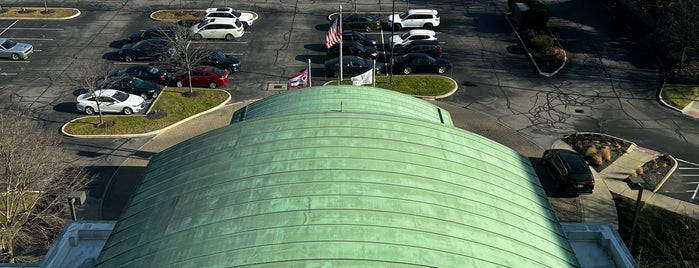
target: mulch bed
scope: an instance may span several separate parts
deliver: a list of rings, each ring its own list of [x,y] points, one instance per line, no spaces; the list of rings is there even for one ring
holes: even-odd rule
[[[562,140],[572,147],[576,152],[580,153],[597,172],[601,171],[612,163],[626,152],[632,143],[611,136],[596,134],[577,134],[565,136]],[[606,151],[608,151],[609,155],[604,155]]]

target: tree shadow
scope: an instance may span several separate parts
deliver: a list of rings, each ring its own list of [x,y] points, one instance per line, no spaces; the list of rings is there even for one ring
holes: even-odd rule
[[[128,41],[126,40],[117,40],[110,42],[109,47],[111,48],[115,48],[120,49],[124,45],[128,43]]]

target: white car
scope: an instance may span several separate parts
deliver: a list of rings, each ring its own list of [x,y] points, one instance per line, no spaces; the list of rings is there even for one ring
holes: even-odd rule
[[[4,57],[9,58],[13,60],[27,59],[33,51],[33,47],[31,44],[21,43],[17,43],[9,39],[5,38],[0,38],[0,57]]]
[[[254,21],[254,14],[246,12],[241,12],[232,8],[228,7],[220,7],[218,8],[206,8],[204,18],[236,18],[245,24],[245,28],[246,27],[252,26]]]
[[[403,46],[408,44],[414,40],[437,40],[435,31],[430,30],[414,29],[416,30],[411,30],[401,35],[396,35],[392,36],[389,40],[391,46]]]
[[[145,108],[145,102],[142,97],[125,93],[125,92],[113,89],[101,89],[96,91],[93,93],[85,93],[77,97],[77,109],[89,115],[91,115],[98,111],[97,107],[97,103],[99,103],[99,109],[102,112],[117,113],[122,113],[128,115],[139,112]]]
[[[190,27],[188,33],[194,40],[199,40],[203,38],[210,39],[222,39],[231,40],[242,37],[244,33],[244,28],[242,24],[238,19],[230,18],[209,18]]]
[[[440,19],[439,15],[437,11],[432,9],[411,9],[402,14],[395,14],[387,16],[387,23],[389,27],[395,27],[396,29],[409,28],[422,28],[426,29],[431,30],[440,25]]]

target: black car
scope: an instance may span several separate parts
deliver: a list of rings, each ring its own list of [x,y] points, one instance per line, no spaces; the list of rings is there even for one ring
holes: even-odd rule
[[[225,70],[229,73],[237,72],[240,67],[241,62],[237,57],[226,55],[221,52],[212,50],[206,50],[202,49],[193,53],[198,55],[200,64],[210,66],[216,67],[220,69]]]
[[[354,13],[342,18],[342,28],[348,30],[356,30],[370,32],[376,29],[381,29],[381,22],[379,16],[369,14],[365,13]]]
[[[414,40],[404,46],[398,46],[393,49],[393,53],[394,57],[397,56],[401,56],[410,53],[424,53],[430,56],[435,57],[440,57],[442,53],[442,48],[436,40]]]
[[[180,38],[178,29],[174,27],[170,26],[163,27],[154,27],[143,30],[137,31],[130,34],[127,39],[128,43],[136,42],[147,39],[156,38],[171,40],[176,40]]]
[[[557,189],[562,192],[568,194],[591,194],[594,189],[595,181],[591,171],[584,159],[579,153],[572,151],[557,149],[551,149],[545,151],[541,159],[543,164],[552,176]]]
[[[168,40],[160,39],[150,39],[142,40],[136,43],[125,44],[118,53],[120,58],[125,61],[130,62],[137,59],[154,59],[157,61],[163,61],[173,56],[175,52],[174,48]]]
[[[343,75],[352,76],[362,74],[374,68],[373,62],[365,59],[358,56],[343,56]],[[326,76],[339,77],[340,72],[339,63],[339,57],[325,61],[324,66],[325,74]],[[379,74],[378,68],[376,68],[376,73]]]
[[[139,78],[133,77],[111,77],[105,82],[100,84],[100,88],[105,88],[121,90],[130,94],[139,95],[145,99],[156,98],[161,91],[162,87],[154,82],[146,81]]]
[[[342,43],[342,49],[343,55],[350,55],[359,56],[365,58],[376,58],[377,54],[377,50],[372,46],[366,46],[359,43],[355,41],[349,41],[345,42],[338,42],[328,49],[327,56],[331,58],[339,57],[339,48]]]
[[[126,77],[128,76],[140,78],[140,79],[157,83],[163,85],[167,85],[172,79],[172,74],[160,69],[153,66],[147,65],[136,65],[117,70],[109,76],[116,77]]]
[[[436,58],[423,53],[409,53],[402,56],[395,56],[393,68],[394,73],[396,72],[400,72],[404,74],[417,73],[437,73],[441,74],[445,73],[452,68],[452,64],[448,59],[442,58]]]
[[[359,43],[365,46],[375,46],[376,44],[376,40],[370,38],[363,34],[356,31],[346,30],[348,31],[343,31],[342,37],[343,41],[354,41]]]

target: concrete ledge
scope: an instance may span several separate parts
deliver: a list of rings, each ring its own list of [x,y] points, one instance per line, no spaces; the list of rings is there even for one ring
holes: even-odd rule
[[[177,9],[168,9],[164,10],[161,10],[155,11],[149,14],[149,17],[151,20],[162,21],[176,22],[180,20],[178,19],[163,19],[157,18],[157,15],[161,13],[170,12],[184,11],[187,12],[200,12],[204,13],[206,11],[203,9],[185,9],[181,10]],[[257,21],[259,18],[259,14],[255,12],[246,10],[236,10],[240,12],[251,13],[253,14],[253,21]],[[203,20],[203,16],[201,19]]]
[[[560,67],[559,67],[554,71],[550,73],[544,72],[540,69],[529,50],[528,50],[521,37],[518,33],[515,27],[511,22],[509,18],[510,13],[505,13],[505,19],[522,46],[527,56],[535,67],[539,75],[546,78],[551,77],[557,74],[566,65],[567,61],[567,54],[558,40],[554,37],[555,43],[564,51],[564,55],[563,62]],[[547,30],[551,36],[554,36],[548,28]]]

